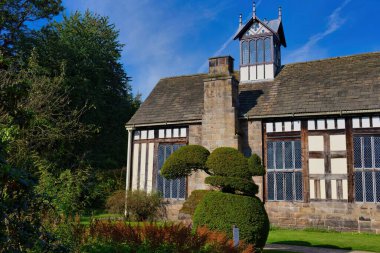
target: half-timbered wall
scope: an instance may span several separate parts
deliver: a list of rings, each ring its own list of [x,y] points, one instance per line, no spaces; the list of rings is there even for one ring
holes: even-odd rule
[[[163,163],[168,157],[173,152],[181,146],[188,144],[188,127],[167,127],[169,128],[149,129],[139,129],[135,130],[133,135],[132,170],[131,190],[159,191],[163,194],[163,197],[170,199],[185,199],[187,189],[185,179],[173,180],[166,180],[160,176],[159,171]]]
[[[368,116],[367,117],[327,118],[321,118],[297,120],[279,120],[269,121],[263,124],[264,161],[267,169],[264,191],[266,209],[273,225],[290,227],[317,227],[341,230],[351,230],[380,233],[380,116]],[[297,199],[297,191],[294,187],[298,182],[290,176],[283,176],[292,171],[286,171],[291,168],[302,167],[302,178],[303,199]],[[297,140],[301,141],[302,166],[293,166],[296,151],[291,148]],[[275,179],[275,173],[280,173],[280,180]]]

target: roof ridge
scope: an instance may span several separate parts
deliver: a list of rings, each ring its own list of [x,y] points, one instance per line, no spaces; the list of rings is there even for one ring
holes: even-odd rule
[[[171,76],[160,78],[160,80],[169,79],[173,79],[187,77],[192,77],[206,75],[209,73],[197,73],[195,74],[180,75],[178,76]]]
[[[356,57],[370,55],[380,54],[380,51],[375,51],[377,52],[372,52],[360,53],[349,55],[339,56],[331,57],[320,59],[306,61],[300,62],[296,62],[284,64],[283,66],[295,65],[300,64],[304,64],[317,62],[321,62],[331,60],[335,60],[347,58],[354,57]]]

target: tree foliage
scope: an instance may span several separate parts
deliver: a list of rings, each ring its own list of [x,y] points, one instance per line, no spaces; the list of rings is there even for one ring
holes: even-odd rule
[[[248,160],[248,165],[249,169],[252,173],[253,176],[264,176],[265,174],[265,169],[263,165],[260,157],[256,154],[252,154],[250,158]]]
[[[188,145],[180,148],[173,153],[165,162],[161,169],[161,174],[166,178],[170,179],[174,179],[189,176],[193,171],[200,170],[207,170],[205,166],[208,157],[210,153],[207,149],[199,145]]]
[[[27,24],[43,19],[50,19],[61,12],[63,8],[61,4],[61,0],[38,1],[34,0],[2,0],[0,3],[0,69],[6,66],[6,61],[11,57],[15,56],[19,44],[23,37],[28,36],[31,28]]]

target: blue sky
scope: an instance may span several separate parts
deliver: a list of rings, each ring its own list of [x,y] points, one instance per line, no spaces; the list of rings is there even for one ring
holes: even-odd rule
[[[238,69],[239,50],[238,42],[230,40],[231,36],[235,33],[238,27],[238,14],[243,13],[243,20],[247,20],[252,14],[252,0],[163,0],[159,1],[147,0],[64,0],[65,13],[69,14],[75,10],[83,11],[87,9],[98,14],[109,16],[111,21],[120,32],[120,41],[125,45],[122,57],[122,61],[128,74],[132,79],[131,85],[134,93],[141,93],[145,99],[160,78],[173,76],[207,72],[207,59],[212,56],[223,55],[232,55],[235,59],[235,69]],[[380,36],[378,32],[378,20],[380,13],[380,0],[374,0],[260,0],[256,0],[257,8],[257,16],[262,19],[269,19],[276,18],[278,14],[278,5],[283,7],[283,23],[288,47],[282,50],[283,63],[297,62],[376,51],[380,51]]]

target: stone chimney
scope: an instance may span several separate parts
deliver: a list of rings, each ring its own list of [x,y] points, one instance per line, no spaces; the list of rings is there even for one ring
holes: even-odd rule
[[[209,59],[209,75],[212,76],[230,76],[233,74],[234,66],[234,59],[230,56],[225,56],[221,57],[214,57]]]
[[[202,145],[209,149],[211,151],[219,147],[232,147],[239,148],[238,127],[238,82],[233,75],[233,65],[234,59],[229,56],[225,57],[209,58],[209,75],[204,81],[204,109],[202,121]]]

